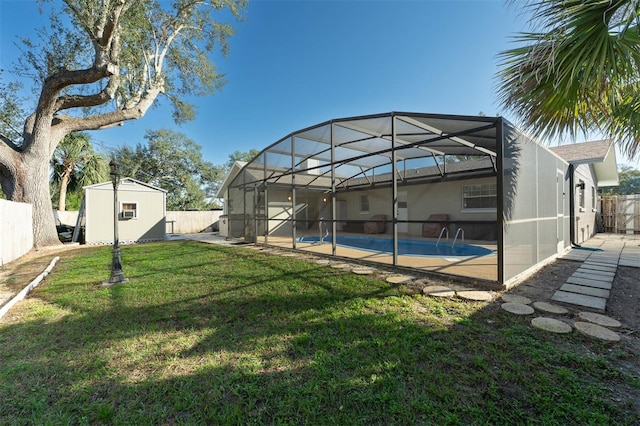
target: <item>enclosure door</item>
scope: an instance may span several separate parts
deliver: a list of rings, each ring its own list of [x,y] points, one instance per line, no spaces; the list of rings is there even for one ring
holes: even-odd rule
[[[398,198],[397,221],[397,229],[398,233],[408,233],[408,223],[405,222],[408,220],[408,214],[407,191],[401,191],[397,193]]]
[[[565,195],[564,188],[564,171],[560,170],[557,170],[556,181],[557,179],[557,252],[560,253],[564,250],[564,200]]]

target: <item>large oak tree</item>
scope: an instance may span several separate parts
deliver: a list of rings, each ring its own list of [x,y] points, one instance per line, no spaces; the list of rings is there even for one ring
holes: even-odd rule
[[[40,84],[35,108],[25,119],[20,140],[0,135],[0,182],[3,191],[10,200],[32,203],[33,208],[34,242],[36,247],[58,244],[49,190],[49,161],[56,147],[65,136],[74,132],[101,129],[143,117],[161,94],[172,103],[175,121],[180,122],[193,118],[194,107],[184,100],[186,95],[210,95],[224,83],[211,57],[216,52],[228,53],[227,39],[234,32],[228,18],[240,18],[247,0],[178,0],[164,1],[142,0],[63,0],[63,11],[52,11],[50,30],[40,32],[40,41],[23,39],[24,50],[17,70]]]

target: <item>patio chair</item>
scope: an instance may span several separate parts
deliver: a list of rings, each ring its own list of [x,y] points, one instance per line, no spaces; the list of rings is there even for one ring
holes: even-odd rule
[[[423,223],[422,236],[430,238],[438,238],[442,229],[448,227],[448,222],[449,218],[448,214],[431,214],[427,220],[430,221],[443,221],[439,223]]]

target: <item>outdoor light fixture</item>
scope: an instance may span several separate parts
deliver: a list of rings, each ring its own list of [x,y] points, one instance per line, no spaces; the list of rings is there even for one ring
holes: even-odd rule
[[[110,168],[110,175],[113,186],[114,200],[114,240],[112,262],[110,279],[102,284],[108,286],[120,283],[124,283],[129,281],[124,275],[122,270],[118,231],[119,214],[118,195],[118,188],[121,177],[118,164],[113,157],[109,164]]]

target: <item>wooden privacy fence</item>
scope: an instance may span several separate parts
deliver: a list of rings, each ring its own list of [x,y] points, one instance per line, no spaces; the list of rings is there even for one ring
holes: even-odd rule
[[[601,199],[601,207],[602,221],[605,232],[635,234],[640,234],[640,194],[633,195],[611,196],[603,196]]]

